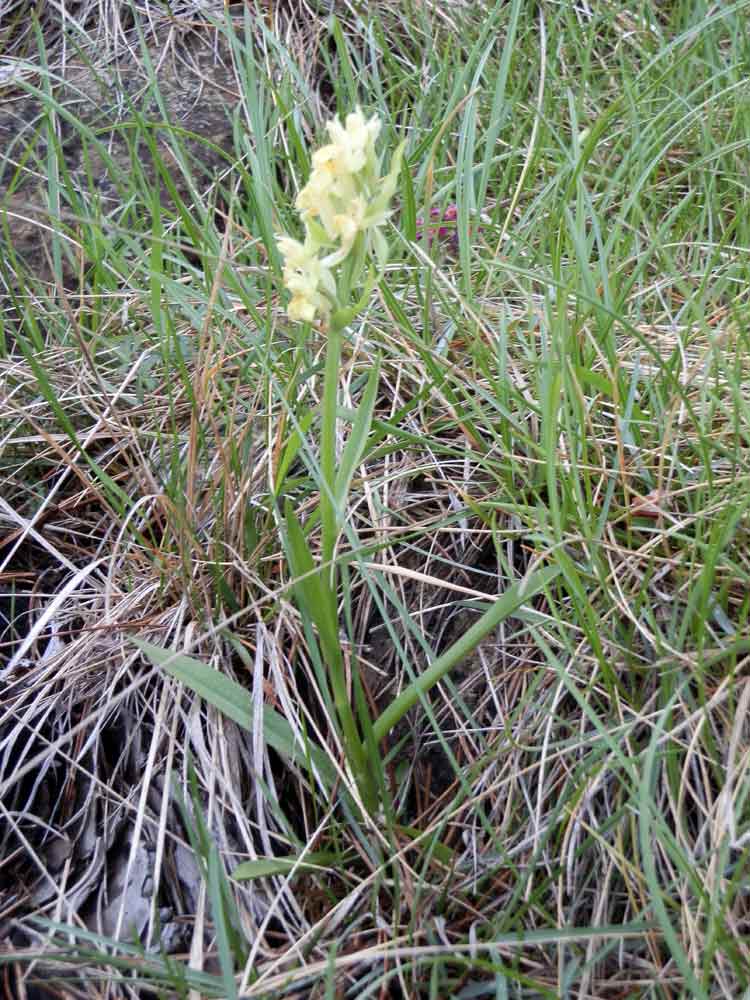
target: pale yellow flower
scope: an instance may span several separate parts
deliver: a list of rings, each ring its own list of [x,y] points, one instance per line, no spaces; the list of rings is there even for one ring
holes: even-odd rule
[[[318,247],[307,239],[304,244],[287,236],[279,236],[278,245],[284,260],[283,276],[285,285],[292,294],[292,299],[288,307],[288,314],[291,319],[300,319],[310,322],[319,314],[324,322],[330,313],[330,299],[335,296],[336,288],[334,279],[330,269],[317,255]]]
[[[340,212],[333,217],[333,226],[335,233],[341,238],[341,249],[347,253],[351,247],[358,233],[362,230],[368,207],[364,198],[360,195],[356,197],[349,203],[345,212]]]
[[[336,118],[328,122],[326,127],[332,141],[312,154],[313,176],[317,173],[323,178],[330,180],[360,173],[368,163],[373,164],[374,158],[374,142],[380,130],[380,121],[375,117],[367,121],[359,110],[347,116],[345,126]]]
[[[375,116],[367,121],[359,109],[346,116],[345,126],[336,118],[327,123],[326,127],[332,142],[332,147],[324,147],[324,150],[335,150],[334,160],[336,165],[336,172],[358,173],[366,165],[369,155],[374,153],[374,143],[381,127],[379,119]]]
[[[329,184],[322,178],[313,174],[308,183],[299,194],[295,204],[304,221],[311,219],[319,219],[329,239],[334,237],[333,218],[336,213],[336,207],[332,198]]]
[[[286,235],[281,235],[277,237],[277,246],[284,259],[285,267],[293,268],[304,267],[311,258],[315,254],[315,250],[310,245],[304,244]]]
[[[311,211],[317,208],[321,200],[328,199],[331,195],[335,179],[332,173],[316,166],[313,170],[307,183],[298,194],[295,204],[300,212]]]
[[[335,240],[341,233],[341,222],[336,221],[337,215],[346,214],[350,202],[361,193],[365,180],[366,166],[373,172],[376,165],[374,147],[374,141],[380,129],[380,121],[375,117],[367,121],[359,110],[347,116],[345,126],[337,119],[328,122],[326,127],[332,142],[313,153],[312,162],[313,168],[308,182],[297,197],[296,206],[304,218],[319,219],[330,239]],[[345,232],[350,233],[350,227],[344,226]]]
[[[314,168],[306,185],[300,192],[295,203],[304,220],[311,218],[320,220],[329,238],[333,240],[338,234],[333,220],[341,207],[357,196],[357,186],[353,177],[345,172],[335,176],[326,165]]]
[[[311,301],[303,297],[293,296],[288,305],[287,310],[287,315],[291,321],[313,322],[316,312],[316,305]]]
[[[351,150],[346,147],[335,144],[329,144],[314,152],[312,157],[313,175],[318,174],[322,180],[324,177],[329,184],[336,178],[358,172],[364,165],[364,154],[360,163],[358,163],[357,150]]]

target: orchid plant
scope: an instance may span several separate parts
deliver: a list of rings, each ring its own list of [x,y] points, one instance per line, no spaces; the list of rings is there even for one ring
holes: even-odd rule
[[[347,755],[365,806],[371,809],[376,799],[372,772],[360,731],[368,726],[366,712],[359,712],[359,729],[351,707],[338,632],[336,546],[345,518],[345,505],[351,479],[362,455],[370,429],[379,375],[378,361],[373,365],[342,454],[337,457],[338,385],[344,329],[366,305],[376,281],[386,267],[390,250],[382,228],[390,216],[390,203],[396,189],[405,144],[401,143],[393,154],[388,172],[383,176],[375,146],[382,125],[378,117],[366,118],[359,108],[347,116],[343,125],[336,117],[326,125],[330,142],[313,153],[311,175],[295,201],[306,233],[302,242],[284,233],[276,239],[283,259],[283,283],[291,295],[286,311],[291,320],[314,324],[326,335],[326,363],[322,398],[320,444],[320,492],[321,554],[317,570],[304,533],[290,505],[286,509],[287,546],[293,575],[299,580],[294,592],[301,611],[315,624],[322,653]]]
[[[360,810],[371,812],[389,801],[379,755],[382,742],[408,710],[492,629],[526,599],[549,583],[558,570],[539,570],[508,589],[459,640],[411,682],[375,721],[371,718],[353,656],[344,663],[338,617],[338,570],[334,554],[346,514],[346,501],[354,471],[360,464],[371,426],[379,378],[379,361],[374,360],[344,447],[337,456],[338,382],[344,329],[366,305],[375,282],[383,274],[390,253],[383,229],[401,169],[403,143],[394,151],[388,172],[383,176],[374,144],[382,126],[377,116],[367,120],[359,109],[347,116],[343,126],[337,118],[326,123],[330,142],[313,154],[311,176],[295,201],[306,231],[302,241],[280,234],[277,242],[284,261],[283,284],[292,295],[286,310],[290,319],[315,324],[326,337],[326,361],[320,420],[320,496],[318,512],[321,529],[320,557],[315,560],[303,528],[288,502],[285,511],[285,544],[294,581],[293,591],[323,690],[332,695],[331,707],[338,723],[346,761],[354,781],[350,788],[358,793]]]

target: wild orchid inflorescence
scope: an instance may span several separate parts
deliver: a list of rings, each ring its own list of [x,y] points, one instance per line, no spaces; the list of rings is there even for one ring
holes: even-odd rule
[[[359,285],[366,268],[372,275],[372,261],[382,273],[388,258],[388,245],[381,228],[389,216],[389,204],[396,188],[403,152],[403,142],[393,155],[388,173],[382,177],[374,144],[382,125],[375,115],[368,121],[359,109],[346,116],[344,125],[336,118],[326,124],[331,142],[313,153],[311,175],[295,202],[305,227],[305,239],[301,242],[283,234],[277,240],[284,261],[283,282],[292,295],[287,309],[289,319],[310,322],[317,320],[326,328],[333,315],[348,308],[353,290]]]

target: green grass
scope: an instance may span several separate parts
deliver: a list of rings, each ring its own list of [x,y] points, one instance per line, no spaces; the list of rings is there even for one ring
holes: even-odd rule
[[[157,112],[132,100],[114,127],[127,139],[128,161],[111,153],[109,130],[56,98],[60,38],[43,22],[34,36],[36,74],[23,85],[38,96],[46,148],[13,146],[17,191],[27,171],[45,179],[43,217],[53,230],[44,277],[13,249],[13,216],[0,205],[0,279],[5,283],[0,409],[0,611],[14,622],[0,639],[4,682],[0,731],[1,846],[13,881],[0,898],[0,920],[18,922],[2,960],[19,975],[57,977],[78,997],[141,995],[280,998],[743,997],[750,989],[748,878],[750,811],[748,700],[750,377],[748,186],[750,2],[421,4],[277,4],[195,29],[224,35],[238,94],[232,150],[213,179],[202,174],[193,136],[167,118],[143,21],[133,33]],[[326,338],[286,320],[275,232],[300,233],[293,205],[328,116],[359,105],[384,121],[379,142],[387,157],[406,138],[405,163],[389,231],[392,259],[367,308],[347,330],[339,363],[335,451],[345,496],[331,496],[330,456],[320,456]],[[129,874],[150,851],[153,908],[135,943],[127,910],[100,922],[112,885],[114,838],[122,838]],[[457,204],[457,244],[429,239],[418,219]],[[87,167],[72,173],[55,138],[62,126],[77,133]],[[163,906],[178,914],[185,936],[172,954],[160,947]],[[338,518],[335,545],[321,532],[321,496]],[[110,848],[103,869],[91,868],[90,829]],[[71,849],[65,864],[53,862],[49,845],[64,836]],[[31,59],[28,31],[2,40]],[[194,895],[176,883],[192,857]],[[110,201],[96,193],[105,173],[117,194]]]

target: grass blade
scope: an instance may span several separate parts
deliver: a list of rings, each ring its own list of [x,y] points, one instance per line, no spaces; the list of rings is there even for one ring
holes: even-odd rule
[[[476,645],[500,623],[520,608],[524,602],[547,587],[560,573],[559,567],[543,567],[507,589],[469,630],[412,683],[386,708],[373,725],[373,732],[376,742],[380,743],[411,708],[453,667],[472,652]]]

